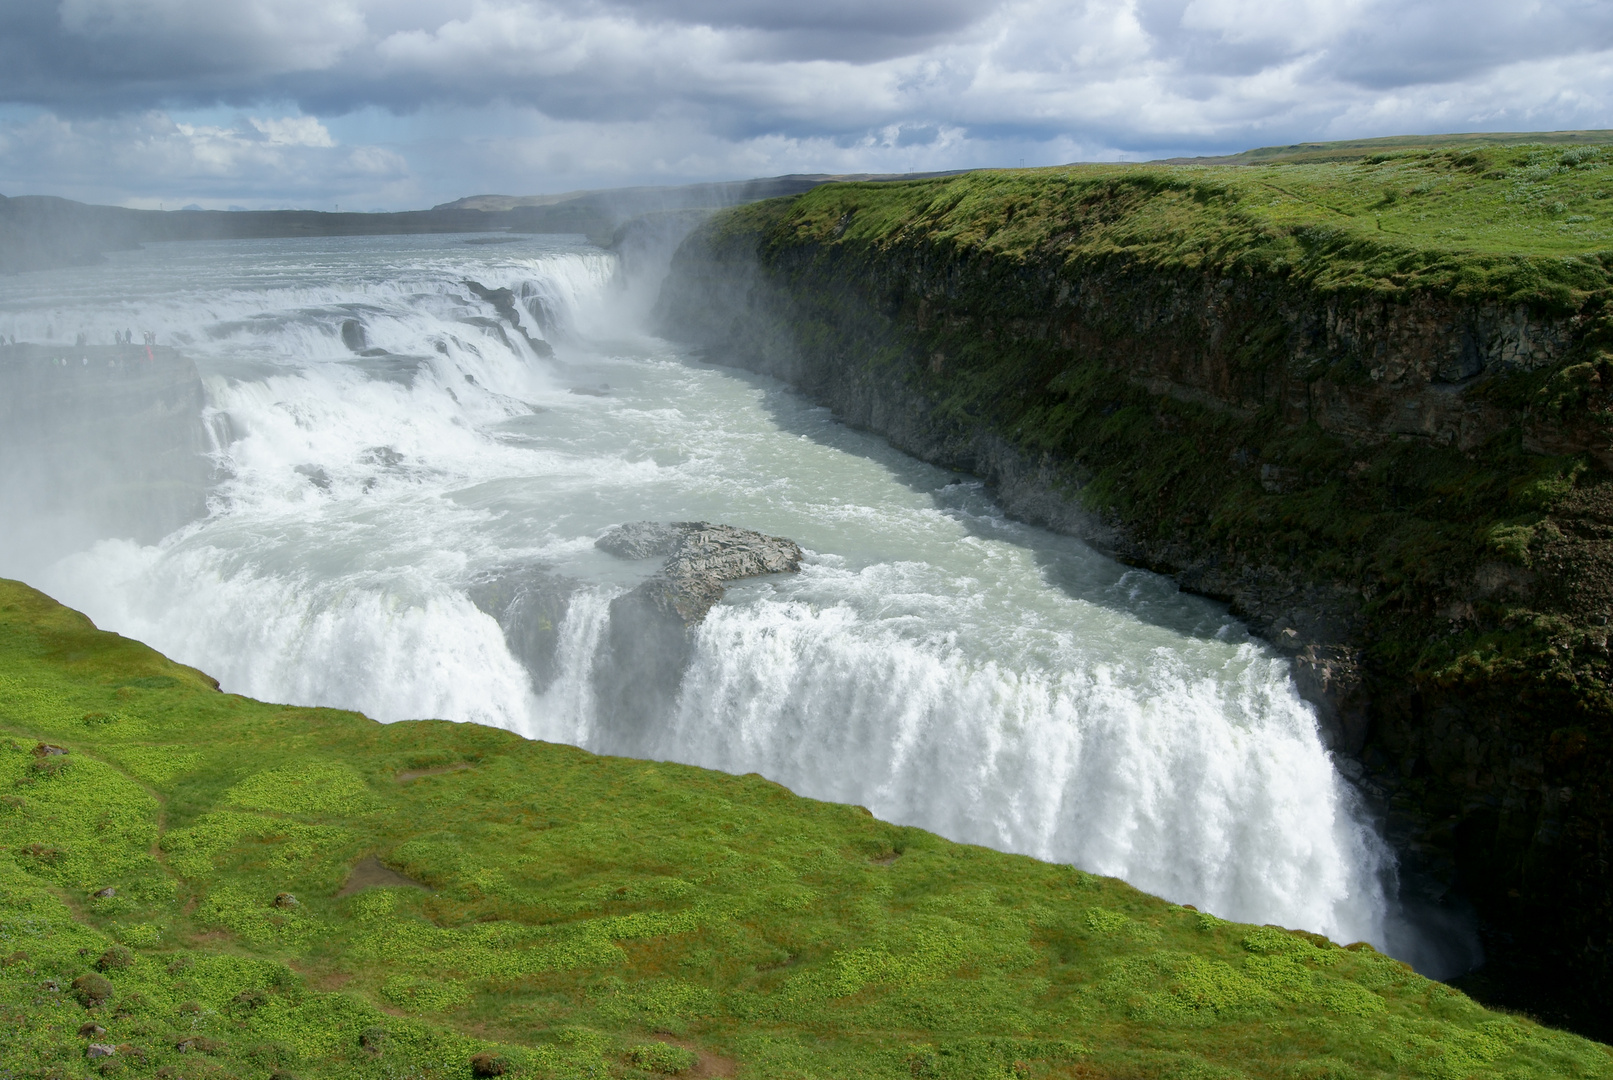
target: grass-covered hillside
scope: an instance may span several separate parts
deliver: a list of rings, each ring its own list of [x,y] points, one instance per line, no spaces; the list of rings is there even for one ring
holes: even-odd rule
[[[1075,869],[957,844],[872,819],[863,809],[808,801],[760,778],[593,755],[480,727],[425,721],[382,726],[353,713],[272,705],[218,692],[208,678],[108,632],[19,583],[0,584],[0,1077],[630,1077],[634,1076],[853,1077],[1613,1077],[1609,1048],[1491,1011],[1375,952],[1285,930],[1228,923]]]
[[[1327,290],[1359,290],[1396,298],[1427,289],[1457,296],[1554,305],[1565,310],[1613,284],[1613,146],[1523,145],[1396,149],[1342,162],[1285,161],[1242,165],[1094,165],[1044,169],[986,171],[933,180],[824,186],[790,201],[775,200],[728,212],[720,227],[744,238],[783,222],[793,240],[884,244],[919,240],[1009,256],[1054,253],[1067,262],[1125,256],[1140,266],[1171,270],[1213,266],[1248,273],[1290,276]]]

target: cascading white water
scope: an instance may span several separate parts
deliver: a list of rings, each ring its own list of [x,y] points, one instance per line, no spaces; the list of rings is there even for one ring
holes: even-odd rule
[[[36,275],[0,285],[0,331],[24,340],[109,341],[114,330],[151,328],[195,359],[205,379],[220,471],[208,516],[150,546],[111,536],[81,551],[17,556],[0,573],[21,574],[98,621],[216,675],[226,688],[266,699],[357,708],[385,721],[428,716],[486,723],[607,752],[627,746],[593,685],[611,598],[654,569],[597,552],[592,541],[612,524],[637,519],[722,521],[796,539],[810,554],[800,575],[737,585],[701,626],[685,680],[642,742],[653,756],[774,778],[805,795],[865,804],[880,816],[963,840],[1073,863],[1226,916],[1387,943],[1394,936],[1390,859],[1328,757],[1284,663],[1215,606],[1058,536],[1002,519],[976,484],[905,458],[763,379],[697,364],[612,318],[616,266],[610,254],[546,237],[477,248],[454,236],[156,245],[97,268]],[[555,616],[534,620],[542,653],[522,653],[477,590],[530,577]],[[526,305],[514,327],[463,284],[510,288]],[[521,331],[556,343],[553,362],[526,345]]]
[[[1204,672],[1161,645],[1140,669],[1072,643],[1068,663],[1055,670],[1017,670],[997,662],[972,663],[957,650],[904,639],[901,630],[863,623],[845,609],[763,602],[750,609],[720,609],[702,630],[700,652],[674,720],[658,744],[659,755],[684,757],[733,771],[759,770],[802,792],[831,800],[863,802],[882,818],[923,824],[952,837],[1078,865],[1234,918],[1261,921],[1280,911],[1284,920],[1353,939],[1378,935],[1377,854],[1350,813],[1348,799],[1317,741],[1311,712],[1295,696],[1284,665],[1247,643],[1229,651],[1217,673]]]

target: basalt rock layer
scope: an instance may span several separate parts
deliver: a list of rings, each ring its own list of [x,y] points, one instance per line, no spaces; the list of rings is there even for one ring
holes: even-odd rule
[[[1476,988],[1607,1037],[1613,989],[1609,839],[1613,719],[1606,626],[1613,603],[1613,450],[1603,378],[1613,385],[1607,275],[1600,263],[1534,254],[1450,252],[1428,238],[1386,235],[1379,190],[1354,191],[1367,165],[1327,170],[1091,169],[974,176],[884,187],[845,185],[726,212],[695,232],[678,252],[658,309],[666,334],[702,345],[710,358],[778,376],[915,456],[986,477],[1010,514],[1091,540],[1133,563],[1175,574],[1186,589],[1223,598],[1296,662],[1296,678],[1367,793],[1380,801],[1409,879],[1431,882],[1429,902],[1477,906],[1491,960]],[[1436,195],[1478,200],[1535,161],[1450,151],[1399,168]],[[1577,156],[1545,171],[1574,199]]]

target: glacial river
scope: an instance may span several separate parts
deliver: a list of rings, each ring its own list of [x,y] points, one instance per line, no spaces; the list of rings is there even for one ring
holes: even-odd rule
[[[151,544],[109,535],[50,551],[10,551],[0,574],[20,576],[111,628],[215,675],[226,689],[269,700],[357,709],[383,721],[431,717],[496,725],[529,737],[767,776],[808,797],[862,804],[878,816],[957,839],[1080,866],[1228,918],[1298,927],[1417,953],[1393,899],[1393,861],[1328,754],[1285,662],[1218,606],[1065,538],[1004,519],[977,481],[910,460],[767,379],[704,363],[641,330],[650,282],[625,283],[615,256],[577,241],[540,236],[492,246],[447,236],[154,244],[93,267],[0,280],[0,332],[26,342],[109,344],[124,329],[151,330],[201,369],[215,476],[205,516]],[[610,526],[631,520],[712,520],[795,539],[808,553],[800,574],[737,583],[701,625],[688,669],[654,715],[630,725],[601,707],[596,669],[612,599],[656,567],[618,560],[593,545]],[[518,296],[518,327],[464,285],[468,278]],[[499,604],[524,597],[519,619]]]

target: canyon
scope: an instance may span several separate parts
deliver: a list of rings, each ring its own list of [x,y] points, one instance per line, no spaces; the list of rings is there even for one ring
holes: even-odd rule
[[[1584,1025],[1606,1037],[1610,945],[1608,616],[1613,611],[1612,534],[1604,271],[1593,255],[1576,281],[1553,280],[1575,257],[1451,252],[1416,236],[1384,234],[1382,184],[1494,188],[1537,162],[1517,151],[1411,152],[1400,160],[1255,170],[1139,167],[975,176],[887,186],[847,185],[724,212],[679,250],[658,309],[664,333],[702,348],[708,359],[775,375],[916,457],[984,477],[1010,514],[1090,541],[1125,561],[1173,575],[1186,589],[1221,599],[1289,657],[1336,753],[1376,804],[1411,891],[1433,906],[1476,908],[1490,960],[1473,991]],[[1259,213],[1274,189],[1312,210],[1284,222]],[[1316,224],[1315,205],[1346,206],[1345,225]]]

